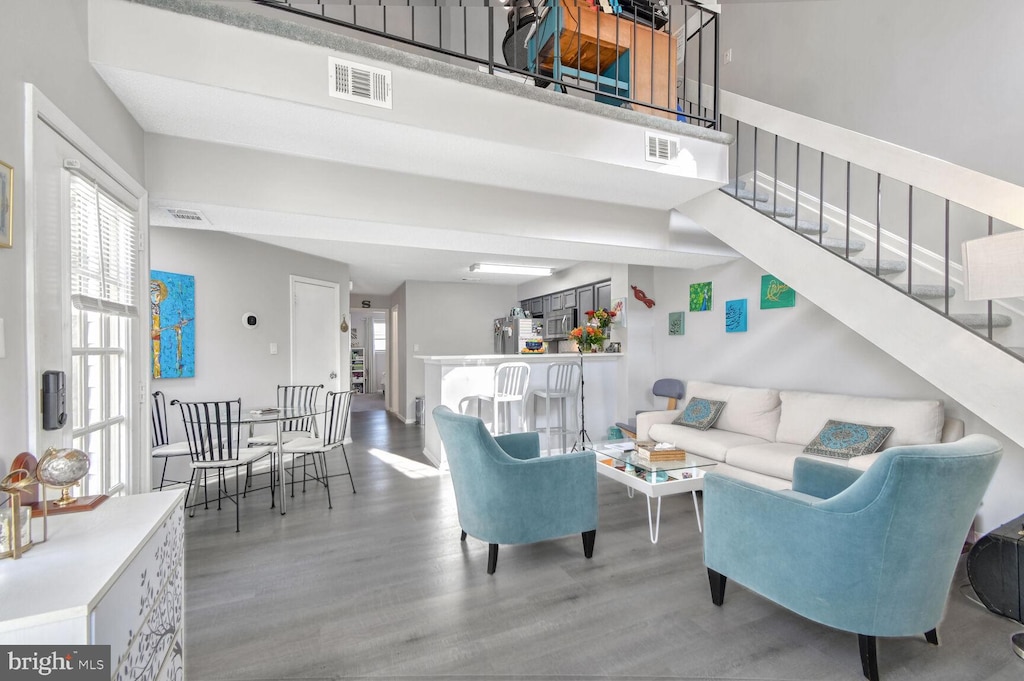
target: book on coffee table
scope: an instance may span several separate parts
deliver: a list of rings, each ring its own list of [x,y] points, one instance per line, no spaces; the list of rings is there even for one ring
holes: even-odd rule
[[[671,461],[676,461],[685,460],[686,456],[686,451],[678,448],[667,448],[663,445],[658,448],[658,443],[652,442],[638,442],[636,446],[636,455],[639,460],[648,462]]]

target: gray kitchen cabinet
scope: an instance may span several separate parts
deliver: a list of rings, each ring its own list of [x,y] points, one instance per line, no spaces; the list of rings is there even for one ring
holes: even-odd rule
[[[596,308],[611,309],[611,281],[596,284],[595,286]]]
[[[594,309],[594,285],[585,286],[577,288],[575,292],[577,302],[577,306],[580,312],[581,321],[586,312]]]

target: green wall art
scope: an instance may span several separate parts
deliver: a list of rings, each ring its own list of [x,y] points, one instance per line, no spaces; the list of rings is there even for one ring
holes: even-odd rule
[[[725,305],[725,331],[728,333],[743,332],[747,332],[747,300],[745,299],[727,301]]]
[[[710,311],[712,308],[712,282],[704,282],[700,283],[695,283],[690,285],[689,294],[689,309],[691,312],[704,311]]]
[[[771,274],[762,276],[761,283],[761,289],[760,308],[763,309],[794,307],[796,300],[796,294],[794,290]]]
[[[684,312],[671,312],[668,317],[669,321],[669,336],[684,335],[685,331],[685,327]]]

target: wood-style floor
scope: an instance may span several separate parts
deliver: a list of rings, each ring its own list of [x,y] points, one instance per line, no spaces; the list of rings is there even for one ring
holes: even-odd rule
[[[629,499],[619,484],[600,478],[599,527],[593,559],[585,560],[579,535],[525,546],[502,546],[495,575],[486,575],[487,545],[471,538],[462,544],[450,479],[434,470],[422,456],[422,428],[401,423],[378,410],[352,413],[353,446],[347,447],[358,494],[352,495],[346,477],[333,478],[331,511],[322,487],[296,494],[285,517],[270,509],[267,490],[243,500],[241,532],[236,534],[233,509],[198,511],[186,523],[186,678],[190,680],[395,678],[486,679],[780,679],[857,681],[861,677],[856,636],[811,623],[730,582],[723,607],[712,606],[691,496],[665,497],[660,542],[649,542],[645,498]],[[995,615],[965,598],[962,569],[952,588],[938,648],[920,638],[880,639],[879,663],[882,680],[1022,679],[1024,663],[1012,654],[1008,638],[1023,626]]]

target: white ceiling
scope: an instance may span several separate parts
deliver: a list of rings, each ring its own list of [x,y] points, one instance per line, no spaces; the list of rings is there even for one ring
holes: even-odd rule
[[[710,237],[692,231],[670,234],[670,208],[717,186],[716,182],[680,177],[680,169],[669,166],[653,170],[607,162],[570,153],[539,154],[535,148],[450,133],[451,120],[414,126],[382,119],[378,110],[362,116],[358,106],[329,108],[206,84],[109,63],[93,65],[146,132],[358,166],[369,166],[403,174],[506,187],[526,192],[610,203],[645,211],[664,210],[663,245],[652,246],[651,239],[631,242],[628,223],[614,239],[596,240],[580,229],[546,239],[534,235],[434,230],[424,230],[421,225],[394,226],[390,229],[336,217],[273,214],[244,205],[221,205],[186,194],[167,194],[151,189],[151,224],[177,226],[161,208],[171,207],[200,209],[210,220],[211,228],[349,264],[355,292],[388,296],[406,280],[454,282],[469,280],[498,284],[521,284],[529,277],[470,273],[467,267],[476,261],[543,265],[561,269],[586,261],[696,268],[721,262],[736,254]],[[480,96],[481,106],[494,106],[495,93],[468,84],[446,81],[446,86],[464,89],[467,101]],[[523,99],[524,110],[535,117],[539,107],[555,108]],[[644,129],[615,122],[630,135],[639,134],[642,143]],[[514,126],[517,112],[509,108],[507,95],[501,104]],[[289,224],[289,236],[280,235],[280,224]]]

